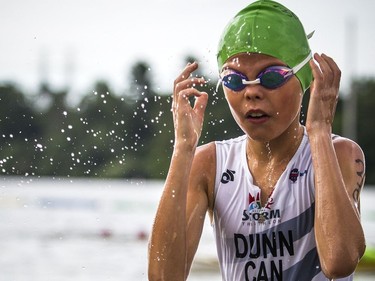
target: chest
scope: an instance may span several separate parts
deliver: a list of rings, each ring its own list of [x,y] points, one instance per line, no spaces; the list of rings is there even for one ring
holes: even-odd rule
[[[254,188],[255,192],[259,192],[260,193],[259,197],[261,206],[265,206],[270,197],[272,197],[272,194],[276,187],[279,180],[286,169],[287,163],[281,163],[272,165],[271,163],[268,163],[262,166],[258,165],[249,165],[250,169],[249,173],[250,172],[252,176],[252,185],[258,188]]]
[[[219,227],[223,230],[223,234],[231,236],[234,233],[240,233],[247,235],[250,233],[259,233],[271,229],[283,229],[287,226],[288,229],[295,229],[300,225],[305,225],[313,220],[313,214],[310,218],[311,212],[314,212],[314,195],[311,175],[309,169],[302,170],[295,168],[288,169],[281,169],[277,172],[280,174],[273,186],[273,192],[264,195],[264,190],[255,183],[252,178],[247,176],[246,171],[238,172],[234,181],[219,185],[217,188],[214,213]],[[306,216],[306,212],[310,212],[310,216]]]

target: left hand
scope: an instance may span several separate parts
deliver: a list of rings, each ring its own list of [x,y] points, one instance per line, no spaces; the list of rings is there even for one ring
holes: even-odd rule
[[[314,80],[311,85],[310,92],[310,98],[306,122],[306,128],[309,133],[313,133],[317,131],[322,130],[330,134],[332,130],[332,125],[338,99],[341,71],[333,59],[324,54],[320,55],[318,54],[314,54],[314,60],[309,61],[312,69]]]

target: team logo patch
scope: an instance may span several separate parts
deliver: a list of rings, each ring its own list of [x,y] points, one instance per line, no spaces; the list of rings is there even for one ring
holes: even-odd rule
[[[223,173],[221,179],[221,183],[225,184],[231,181],[234,181],[234,177],[235,171],[227,169],[226,172]]]
[[[245,226],[245,225],[249,226],[253,224],[264,223],[272,224],[276,224],[280,222],[281,215],[281,211],[278,209],[272,209],[271,206],[275,203],[271,192],[271,194],[266,203],[265,206],[262,206],[261,201],[261,192],[259,191],[254,194],[253,196],[250,192],[248,195],[248,204],[247,209],[243,210],[242,217],[242,225]]]
[[[251,212],[253,210],[257,209],[261,209],[260,193],[258,193],[254,196],[252,196],[249,192],[249,202],[248,211]]]
[[[300,172],[298,168],[295,168],[291,170],[289,177],[289,178],[294,184],[297,181],[298,177],[303,176],[307,174],[307,170],[306,170],[302,172]]]

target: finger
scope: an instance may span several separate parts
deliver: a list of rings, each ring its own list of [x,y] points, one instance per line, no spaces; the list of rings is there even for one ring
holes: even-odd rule
[[[192,77],[194,78],[187,79],[178,83],[175,87],[175,91],[178,92],[184,89],[189,88],[195,87],[199,85],[201,86],[208,82],[204,78],[200,77]]]
[[[322,79],[323,77],[324,82],[332,83],[333,79],[333,75],[334,76],[330,66],[327,61],[325,57],[317,54],[316,55],[315,53],[314,58],[319,65],[320,70],[322,74]]]
[[[199,96],[198,95],[195,101],[194,108],[195,112],[196,111],[199,116],[203,116],[207,105],[208,99],[208,94],[205,92],[201,92]]]
[[[341,78],[341,71],[335,61],[330,57],[324,54],[320,55],[316,54],[314,57],[319,65],[320,69],[322,73],[322,77],[325,82],[327,86],[334,86],[335,88],[339,88],[339,86]]]
[[[174,101],[176,99],[176,95],[182,88],[183,90],[183,85],[179,83],[181,83],[189,78],[193,71],[194,71],[198,68],[198,64],[195,62],[191,63],[188,63],[185,67],[181,74],[175,79],[174,84],[174,90],[172,98],[173,98]],[[173,103],[172,106],[173,108]]]
[[[198,85],[202,85],[208,82],[203,78],[189,78],[191,79],[187,79],[175,85],[175,87],[173,95],[172,108],[176,107],[175,103],[177,100],[177,96],[181,91],[186,89],[193,88]]]
[[[329,66],[333,74],[333,82],[336,87],[339,87],[340,82],[341,78],[341,71],[336,62],[330,57],[324,54],[322,54],[322,56],[325,60]]]
[[[176,93],[176,86],[181,82],[187,78],[194,70],[193,71],[194,63],[189,62],[185,67],[179,76],[175,79],[174,84],[173,99],[175,99]]]
[[[314,78],[313,82],[315,85],[315,81],[319,81],[319,82],[323,80],[322,74],[320,69],[318,65],[314,60],[310,60],[310,66],[312,70],[313,78]]]
[[[185,67],[182,72],[176,79],[174,83],[176,85],[182,81],[188,79],[192,72],[194,72],[198,67],[198,63],[196,62],[192,62],[194,63],[188,63]]]
[[[173,113],[175,121],[178,116],[185,116],[186,114],[192,110],[192,108],[189,98],[194,97],[198,98],[203,94],[194,88],[189,88],[179,92],[175,100],[173,108]]]
[[[186,88],[188,89],[181,90],[177,95],[177,103],[182,104],[180,103],[186,104],[184,103],[189,103],[190,106],[190,104],[189,99],[192,97],[200,97],[202,94],[203,93],[194,88]]]

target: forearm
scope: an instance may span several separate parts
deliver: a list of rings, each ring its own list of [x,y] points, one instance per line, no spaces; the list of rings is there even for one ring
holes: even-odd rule
[[[187,250],[186,233],[186,210],[188,182],[189,176],[194,155],[194,151],[184,149],[180,147],[175,147],[172,157],[169,171],[156,215],[149,246],[149,279],[154,281],[153,276],[157,276],[155,280],[185,280]]]
[[[348,192],[329,132],[320,132],[309,135],[311,146],[311,150],[315,174],[315,230],[317,246],[320,259],[323,269],[335,275],[337,271],[339,276],[346,269],[349,273],[353,271],[361,256],[364,240],[363,231],[360,222],[359,215],[354,205]]]
[[[149,280],[185,280],[188,271],[187,268],[190,264],[190,260],[188,260],[188,250],[187,231],[187,211],[187,207],[189,183],[195,153],[202,129],[204,114],[207,103],[208,97],[207,93],[198,91],[194,86],[206,83],[205,78],[191,77],[193,71],[198,68],[198,63],[189,63],[175,80],[174,85],[172,107],[175,136],[175,144],[170,166],[164,189],[157,212],[152,232],[149,248]],[[198,200],[200,196],[205,200],[205,193],[197,193],[198,198],[188,199],[193,201]],[[191,240],[197,243],[197,235],[193,239],[189,236],[189,241]],[[192,107],[189,99],[194,97],[194,102]],[[202,212],[206,209],[202,206],[201,210]],[[195,185],[199,186],[199,182]]]

